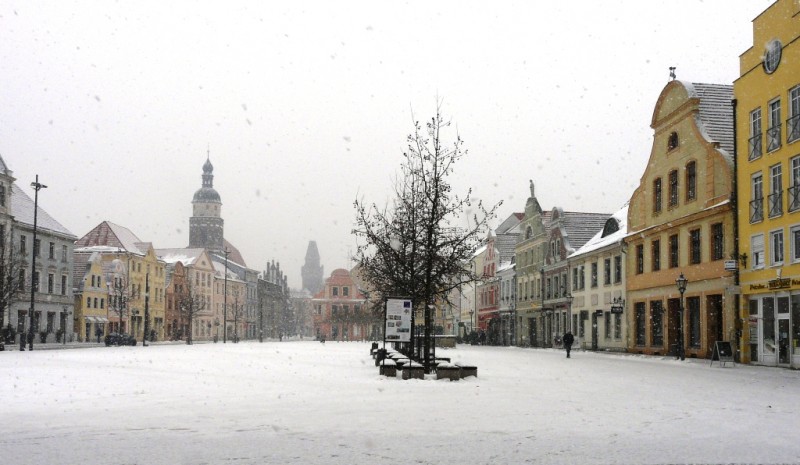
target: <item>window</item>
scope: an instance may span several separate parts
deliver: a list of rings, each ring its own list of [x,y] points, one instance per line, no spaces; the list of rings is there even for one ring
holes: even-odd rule
[[[791,143],[800,138],[800,86],[793,87],[795,88],[790,89],[788,98],[789,102],[789,118],[787,121],[787,142]]]
[[[18,281],[18,289],[21,290],[25,290],[26,276],[25,271],[26,270],[23,269],[19,270]]]
[[[40,257],[41,241],[40,239],[36,238],[33,245],[34,246],[33,251],[33,252],[36,257]]]
[[[660,240],[653,240],[651,244],[651,267],[652,271],[659,271],[661,267],[660,266],[660,259],[661,255],[660,246]]]
[[[614,314],[614,338],[616,339],[620,339],[621,337],[622,315],[620,314]]]
[[[789,239],[790,243],[790,249],[791,259],[792,263],[800,262],[800,225],[790,227],[790,235]]]
[[[338,296],[339,294],[339,288],[337,287],[332,287],[332,295],[334,296]]]
[[[636,273],[641,275],[644,271],[644,260],[643,245],[639,243],[636,247]]]
[[[0,206],[5,206],[6,204],[6,189],[4,184],[0,184]]]
[[[604,258],[604,284],[606,285],[610,285],[611,283],[611,260],[610,258],[606,258],[605,260]]]
[[[800,210],[800,156],[797,156],[790,159],[790,183],[791,185],[788,190],[788,211],[791,212]]]
[[[47,290],[48,294],[53,294],[54,292],[54,285],[55,283],[54,278],[54,274],[52,273],[48,273],[48,281]]]
[[[686,297],[686,306],[688,322],[689,338],[689,343],[692,348],[699,348],[701,344],[700,323],[700,297]]]
[[[697,264],[701,263],[701,233],[700,229],[695,229],[690,232],[690,264]]]
[[[67,275],[62,275],[61,278],[61,294],[62,296],[67,295]]]
[[[668,151],[675,149],[679,146],[679,140],[677,132],[673,132],[669,135],[667,147]]]
[[[724,232],[722,223],[715,223],[711,225],[711,261],[724,259]]]
[[[636,338],[636,346],[644,346],[645,344],[646,330],[645,326],[646,322],[645,307],[645,302],[637,302],[634,306]]]
[[[656,178],[653,182],[653,207],[654,213],[659,213],[662,209],[662,178]]]
[[[763,178],[761,172],[754,174],[751,178],[751,190],[750,213],[750,223],[755,223],[763,220]]]
[[[621,282],[622,272],[622,257],[619,255],[614,257],[614,281],[615,283],[619,283]]]
[[[673,207],[678,205],[678,174],[677,170],[674,170],[669,173],[668,177],[669,187],[669,206]]]
[[[669,239],[669,264],[670,268],[675,268],[679,266],[679,248],[678,235],[672,235]]]
[[[39,292],[40,286],[40,274],[38,271],[34,271],[33,274],[33,288],[35,292]]]
[[[783,230],[770,231],[771,263],[773,266],[782,264],[784,260],[784,241]]]
[[[594,287],[593,288],[598,286],[598,264],[599,263],[595,262],[591,264],[591,287]]]
[[[686,179],[686,201],[692,201],[696,199],[696,162],[692,161],[686,165],[686,171],[685,175]]]
[[[55,244],[54,242],[50,242],[49,245],[49,256],[48,254],[49,259],[55,259]]]
[[[764,239],[763,234],[759,234],[751,237],[751,265],[752,269],[762,269],[764,266]]]
[[[349,296],[349,287],[346,287],[346,286],[342,288],[343,296]]]
[[[578,269],[577,267],[572,269],[573,274],[572,279],[572,289],[577,291],[579,282],[578,277]]]
[[[761,109],[759,108],[754,110],[750,114],[750,128],[749,151],[749,160],[753,160],[761,157],[763,151],[762,132],[762,124]]]
[[[770,167],[770,193],[768,201],[769,209],[769,216],[770,218],[782,215],[782,165],[778,164]]]
[[[20,236],[20,254],[24,255],[27,254],[27,241],[26,236]]]
[[[769,119],[768,122],[769,126],[766,133],[767,137],[767,152],[771,152],[780,148],[782,143],[781,138],[781,108],[780,99],[776,99],[768,103],[768,115]]]
[[[651,311],[651,346],[663,346],[663,310],[661,301],[652,301],[650,305]]]

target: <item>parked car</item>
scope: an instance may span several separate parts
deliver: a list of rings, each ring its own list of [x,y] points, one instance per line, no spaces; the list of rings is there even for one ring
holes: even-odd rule
[[[109,333],[105,338],[104,342],[106,346],[115,346],[126,345],[135,346],[137,342],[135,338],[131,335],[127,334],[113,333]]]

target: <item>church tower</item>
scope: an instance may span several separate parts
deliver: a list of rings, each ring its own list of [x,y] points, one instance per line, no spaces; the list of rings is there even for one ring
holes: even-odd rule
[[[307,250],[305,257],[305,263],[302,267],[301,271],[302,281],[302,288],[309,290],[313,296],[323,288],[323,278],[324,272],[323,268],[320,264],[320,257],[317,246],[316,241],[310,241]]]
[[[190,230],[189,247],[196,248],[205,248],[220,254],[224,249],[223,238],[224,221],[221,216],[221,208],[222,204],[220,196],[213,186],[213,166],[210,161],[210,153],[203,167],[202,187],[195,192],[192,202],[193,206],[193,215],[190,219]]]

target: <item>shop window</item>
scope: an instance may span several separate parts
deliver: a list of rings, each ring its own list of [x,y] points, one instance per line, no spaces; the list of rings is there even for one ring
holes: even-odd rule
[[[700,348],[701,343],[700,322],[700,297],[688,297],[686,300],[686,308],[688,321],[689,339],[689,343],[692,348]]]
[[[663,307],[661,301],[652,301],[650,305],[651,309],[651,313],[650,317],[651,321],[651,345],[657,347],[663,346]]]
[[[634,306],[634,311],[636,338],[636,346],[644,346],[646,342],[646,321],[645,302],[637,302]]]

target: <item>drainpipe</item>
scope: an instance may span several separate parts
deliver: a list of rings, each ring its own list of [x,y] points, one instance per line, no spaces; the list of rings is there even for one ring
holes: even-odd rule
[[[731,103],[733,114],[733,174],[731,200],[731,207],[733,218],[733,231],[734,247],[733,254],[736,261],[736,268],[734,272],[734,286],[738,288],[740,285],[740,276],[739,265],[740,261],[739,248],[739,234],[738,219],[739,215],[738,194],[738,143],[737,120],[737,109],[738,101],[734,98]],[[735,354],[735,361],[740,363],[742,342],[742,331],[743,323],[741,319],[741,289],[734,296],[734,323],[735,333],[738,349]]]

